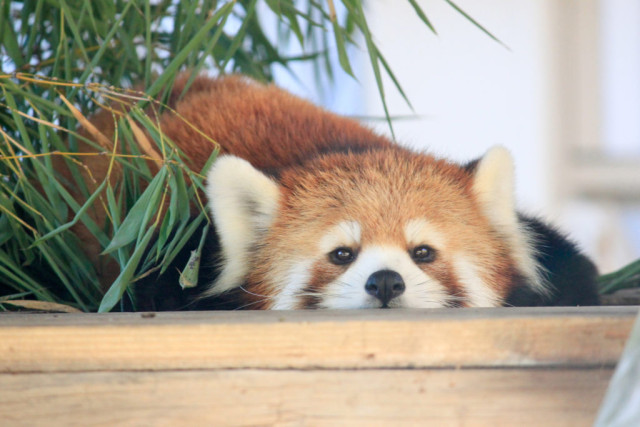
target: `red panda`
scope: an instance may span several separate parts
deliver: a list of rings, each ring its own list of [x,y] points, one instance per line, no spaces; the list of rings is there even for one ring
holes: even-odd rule
[[[515,208],[513,160],[506,148],[494,147],[478,160],[462,165],[402,147],[353,120],[333,114],[272,85],[263,85],[238,76],[216,78],[198,77],[183,97],[179,98],[188,76],[181,76],[174,85],[170,104],[192,127],[175,115],[165,114],[160,121],[161,130],[195,160],[194,169],[200,169],[214,147],[200,132],[221,143],[221,153],[207,174],[206,194],[213,226],[203,256],[203,266],[197,287],[183,292],[172,267],[164,276],[150,276],[136,284],[137,310],[233,308],[246,309],[493,307],[509,305],[597,305],[596,268],[569,240],[541,221],[519,214]],[[184,267],[184,256],[176,261]],[[187,245],[185,253],[195,248]]]

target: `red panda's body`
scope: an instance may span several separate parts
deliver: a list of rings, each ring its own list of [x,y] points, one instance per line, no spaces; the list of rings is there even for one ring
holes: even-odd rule
[[[199,76],[184,97],[177,99],[187,78],[183,76],[175,84],[170,104],[182,118],[166,113],[160,120],[161,129],[194,161],[193,170],[200,170],[214,147],[204,134],[221,144],[221,155],[207,174],[207,199],[215,228],[204,261],[205,268],[195,292],[182,293],[174,275],[149,278],[138,285],[140,309],[208,308],[217,307],[276,309],[393,307],[450,307],[598,303],[593,284],[595,270],[590,262],[559,234],[536,220],[519,216],[514,207],[511,157],[502,147],[492,149],[484,158],[463,166],[403,148],[350,119],[339,117],[272,86],[265,86],[237,77],[214,79]],[[560,267],[548,273],[549,259],[579,271],[577,279],[585,283],[565,283],[570,275]],[[183,118],[199,130],[186,125]]]

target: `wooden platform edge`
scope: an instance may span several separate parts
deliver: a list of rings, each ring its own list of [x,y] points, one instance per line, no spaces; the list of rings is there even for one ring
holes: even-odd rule
[[[613,367],[619,358],[639,307],[593,307],[587,308],[392,310],[257,312],[145,313],[36,315],[32,314],[0,314],[0,373],[10,373],[230,369],[330,369],[486,367],[493,368],[516,367],[596,368]]]
[[[141,426],[162,425],[255,426],[259,425],[396,426],[432,425],[437,426],[560,426],[592,424],[611,375],[612,369],[483,369],[321,370],[231,370],[140,372],[90,372],[19,374],[0,374],[0,416],[5,426]]]

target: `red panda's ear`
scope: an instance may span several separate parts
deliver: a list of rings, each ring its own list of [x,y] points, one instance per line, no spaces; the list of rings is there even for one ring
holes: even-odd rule
[[[493,146],[474,167],[473,190],[485,214],[498,230],[511,229],[517,225],[517,216],[515,208],[514,167],[513,159],[509,151],[501,146]]]
[[[515,204],[514,165],[512,156],[506,148],[499,146],[495,146],[489,150],[473,169],[473,190],[482,210],[494,228],[502,237],[510,249],[510,253],[521,273],[529,279],[531,286],[543,293],[547,291],[536,261],[534,249],[529,232],[520,224]]]
[[[208,294],[217,294],[241,285],[246,276],[250,264],[249,255],[253,248],[269,228],[275,216],[280,192],[278,184],[244,160],[234,156],[226,155],[218,158],[207,175],[207,194],[210,211],[220,242],[222,260],[222,269],[218,278]]]

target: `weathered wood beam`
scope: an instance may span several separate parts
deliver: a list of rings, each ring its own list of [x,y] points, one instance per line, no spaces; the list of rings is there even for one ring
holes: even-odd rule
[[[639,307],[593,307],[587,308],[393,310],[242,312],[78,314],[0,314],[0,373],[19,372],[64,372],[258,368],[263,369],[326,369],[490,367],[613,367],[619,357]]]

